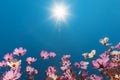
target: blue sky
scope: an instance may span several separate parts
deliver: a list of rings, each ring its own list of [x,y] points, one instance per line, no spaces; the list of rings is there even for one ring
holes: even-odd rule
[[[77,54],[78,52],[91,50],[91,49],[99,47],[103,47],[99,44],[98,40],[103,37],[108,36],[113,43],[116,44],[119,40],[120,36],[119,35],[120,25],[119,20],[120,22],[120,4],[119,6],[120,1],[118,0],[112,1],[114,0],[66,0],[65,3],[70,6],[70,7],[69,11],[72,15],[67,18],[67,24],[61,24],[60,27],[61,31],[59,31],[56,25],[56,23],[54,19],[48,19],[51,14],[48,8],[52,6],[54,1],[50,0],[45,0],[47,1],[39,0],[15,0],[7,1],[9,0],[0,1],[0,52],[3,53],[10,52],[16,47],[22,46],[30,50],[31,53],[35,52],[34,51],[38,52],[42,50],[43,49],[50,51],[54,51],[62,53],[71,53],[75,52]]]

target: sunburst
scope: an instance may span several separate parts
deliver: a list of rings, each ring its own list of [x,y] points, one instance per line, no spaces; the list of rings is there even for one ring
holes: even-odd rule
[[[55,2],[53,6],[50,10],[51,12],[51,17],[50,15],[51,18],[56,20],[57,23],[62,22],[66,22],[66,18],[68,17],[70,13],[68,11],[69,6],[65,5],[62,1],[62,3],[59,3]]]

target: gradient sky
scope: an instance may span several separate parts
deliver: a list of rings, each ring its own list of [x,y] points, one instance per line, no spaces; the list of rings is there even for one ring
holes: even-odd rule
[[[117,44],[120,40],[120,0],[64,0],[67,5],[71,5],[69,11],[72,15],[67,18],[67,22],[66,24],[62,23],[60,26],[60,31],[58,30],[58,26],[56,26],[56,23],[54,19],[49,19],[51,12],[47,9],[53,5],[53,0],[0,0],[0,56],[2,56],[6,53],[8,52],[12,52],[14,48],[18,47],[22,47],[27,48],[28,52],[27,55],[32,56],[38,56],[40,51],[42,50],[53,51],[57,53],[57,55],[69,54],[73,55],[73,61],[83,59],[80,57],[82,53],[91,51],[91,49],[95,49],[99,52],[96,54],[99,54],[105,50],[106,48],[102,46],[99,42],[99,39],[104,37],[106,36],[110,38],[110,42],[114,44],[113,45]]]

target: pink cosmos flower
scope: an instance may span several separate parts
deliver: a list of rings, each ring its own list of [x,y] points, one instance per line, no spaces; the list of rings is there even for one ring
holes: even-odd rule
[[[76,68],[80,68],[80,64],[77,62],[75,62],[74,65]]]
[[[53,57],[53,58],[57,55],[53,52],[50,52],[49,55],[49,57]]]
[[[12,69],[4,74],[3,76],[3,80],[17,80],[21,77],[20,68],[19,68],[12,70]]]
[[[63,60],[62,63],[61,70],[64,71],[68,69],[70,67],[71,63],[69,60]]]
[[[104,78],[100,76],[98,76],[93,74],[93,75],[90,76],[90,80],[102,80]]]
[[[65,55],[62,57],[62,61],[68,60],[71,56],[72,55]]]
[[[13,53],[14,55],[23,56],[26,52],[27,50],[22,48],[21,46],[20,48],[16,48]]]
[[[26,72],[29,72],[27,73],[32,74],[34,72],[34,68],[30,67],[32,66],[27,66],[26,68]]]
[[[64,71],[68,69],[70,67],[71,63],[69,59],[70,57],[70,55],[64,55],[62,58],[62,65],[61,70]]]
[[[30,57],[29,56],[26,60],[26,61],[29,65],[36,61],[37,61],[37,59]]]
[[[70,66],[71,64],[70,60],[65,60],[67,61],[63,61],[62,64],[64,66]]]
[[[26,69],[26,73],[27,71],[30,76],[32,73],[33,73],[37,75],[38,73],[37,69],[34,68],[30,66],[27,66]]]
[[[103,58],[105,59],[101,59],[93,60],[92,63],[94,68],[103,68],[107,66],[109,59],[110,58]]]
[[[81,69],[87,69],[89,62],[83,61],[80,62],[81,66]]]
[[[70,55],[64,55],[62,58],[62,65],[65,66],[69,66],[71,63],[69,59],[70,57]]]
[[[56,73],[56,69],[54,67],[50,66],[49,65],[47,72],[46,70],[46,74],[48,77]]]
[[[48,59],[49,55],[47,51],[41,51],[40,55],[44,60],[47,59]]]
[[[7,53],[4,57],[5,60],[8,61],[12,60],[14,58],[13,55],[14,54]]]
[[[6,61],[2,61],[1,63],[0,61],[0,67],[6,67],[7,66],[7,62]]]

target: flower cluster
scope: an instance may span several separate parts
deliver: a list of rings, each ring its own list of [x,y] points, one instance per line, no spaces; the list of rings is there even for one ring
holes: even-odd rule
[[[41,51],[40,56],[43,58],[41,59],[45,59],[44,60],[49,58],[50,57],[54,58],[54,57],[57,55],[53,52],[48,53],[47,51]]]
[[[46,78],[45,76],[44,79],[45,80],[104,80],[108,79],[113,80],[120,80],[120,43],[114,46],[107,42],[110,40],[106,37],[104,39],[100,39],[100,43],[104,46],[108,47],[108,50],[105,51],[99,55],[99,58],[94,58],[97,52],[96,50],[93,50],[89,53],[83,53],[82,55],[85,59],[78,62],[74,62],[74,64],[73,65],[70,59],[72,56],[67,54],[62,56],[61,61],[62,62],[59,62],[61,66],[58,68],[61,70],[58,70],[57,66],[48,66],[48,67],[45,71]],[[3,72],[2,71],[2,75],[0,75],[0,80],[20,80],[25,77],[21,77],[26,75],[23,75],[23,73],[27,73],[27,77],[28,76],[26,80],[35,80],[35,77],[41,75],[42,72],[38,72],[42,70],[40,70],[34,67],[36,66],[32,65],[39,60],[38,59],[34,57],[27,57],[25,61],[26,61],[27,67],[26,65],[24,71],[21,70],[23,70],[21,65],[24,60],[20,59],[17,58],[26,54],[27,50],[21,47],[20,48],[16,48],[12,53],[8,53],[4,55],[3,59],[0,63],[0,69],[6,68],[5,70],[7,71]],[[56,53],[54,52],[48,52],[43,50],[43,51],[40,52],[40,59],[41,57],[43,61],[47,59],[54,58],[56,57]],[[99,72],[99,74],[95,74],[94,70]],[[43,78],[40,78],[36,80],[42,80]],[[89,68],[90,63],[92,66]],[[93,70],[92,72],[90,71],[89,70],[89,69]],[[88,61],[88,58],[92,60]],[[42,66],[41,64],[40,66]]]

